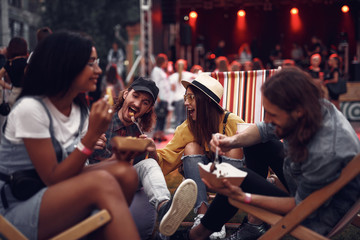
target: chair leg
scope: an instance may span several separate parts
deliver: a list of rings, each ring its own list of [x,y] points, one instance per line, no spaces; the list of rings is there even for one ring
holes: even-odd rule
[[[107,210],[101,210],[101,211],[91,216],[79,223],[67,230],[52,238],[50,239],[53,240],[75,240],[87,235],[105,224],[111,220],[111,216]]]
[[[27,240],[27,238],[19,231],[9,222],[2,216],[0,214],[0,239],[4,239],[15,240]]]

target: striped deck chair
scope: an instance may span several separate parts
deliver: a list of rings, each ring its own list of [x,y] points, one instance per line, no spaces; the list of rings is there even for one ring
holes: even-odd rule
[[[241,117],[244,121],[248,123],[252,123],[261,122],[264,117],[264,109],[262,103],[261,87],[265,80],[279,70],[277,69],[272,69],[270,70],[237,71],[233,72],[214,72],[208,73],[214,78],[218,80],[224,87],[224,93],[222,98],[220,104],[225,109]]]

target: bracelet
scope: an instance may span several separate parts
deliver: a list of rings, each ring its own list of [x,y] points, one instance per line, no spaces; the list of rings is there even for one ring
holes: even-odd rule
[[[252,195],[249,193],[245,193],[245,195],[244,202],[248,204],[250,204],[252,200]]]
[[[83,145],[81,141],[79,141],[79,143],[77,145],[77,149],[84,154],[88,156],[89,156],[91,155],[93,151],[85,146]]]

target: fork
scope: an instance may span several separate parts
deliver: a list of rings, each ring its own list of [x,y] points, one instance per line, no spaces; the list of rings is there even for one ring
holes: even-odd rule
[[[215,155],[215,157],[213,163],[210,168],[210,172],[212,172],[217,169],[216,166],[217,165],[219,164],[218,148],[216,148]],[[213,136],[215,135],[216,138],[219,139],[219,136],[216,134],[213,134]]]
[[[144,133],[140,127],[134,116],[131,116],[131,118],[132,122],[136,125],[142,136],[143,134],[144,136]]]

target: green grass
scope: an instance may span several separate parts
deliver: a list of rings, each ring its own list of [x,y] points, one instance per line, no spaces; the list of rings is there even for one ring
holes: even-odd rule
[[[360,239],[360,228],[354,226],[349,224],[343,231],[331,239],[334,240],[353,240]],[[178,186],[183,180],[183,176],[176,171],[174,171],[165,177],[169,189],[172,195]],[[241,223],[242,220],[246,213],[239,211],[228,223]],[[184,227],[180,227],[178,231],[170,239],[182,239],[182,233],[189,228]],[[196,215],[192,210],[184,220],[184,222],[193,222]],[[237,228],[227,228],[227,236],[231,235]],[[290,236],[286,236],[282,239],[287,240],[292,240],[296,238]]]

